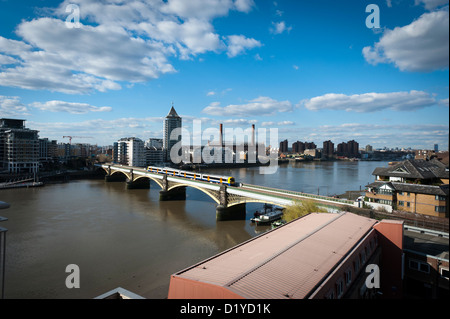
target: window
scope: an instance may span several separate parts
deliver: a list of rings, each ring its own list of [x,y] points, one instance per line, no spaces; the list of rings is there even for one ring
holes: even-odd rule
[[[410,202],[406,202],[406,206],[409,207],[410,207]]]
[[[400,206],[404,206],[404,201],[398,201],[398,205]]]
[[[449,280],[449,269],[447,268],[441,268],[441,276],[448,280]]]
[[[354,262],[353,264],[355,272],[356,273],[359,271],[360,267],[360,260],[358,257]]]
[[[435,206],[435,212],[444,213],[446,210],[446,206]]]
[[[349,269],[345,272],[345,282],[347,286],[351,283],[352,279],[352,271],[353,270]]]
[[[415,270],[426,273],[429,273],[430,271],[430,267],[428,263],[423,262],[415,260],[409,260],[409,268]]]
[[[331,290],[325,297],[325,299],[335,299],[335,294],[334,290]]]
[[[365,264],[366,259],[366,255],[364,251],[362,251],[360,255],[361,257],[360,256],[361,260],[361,263],[362,265]]]
[[[398,191],[398,195],[403,195],[403,191]]]
[[[341,279],[340,278],[336,284],[336,290],[337,296],[339,299],[342,295],[344,290],[344,281]]]
[[[446,199],[446,197],[441,195],[435,195],[435,200],[441,201],[445,201]]]

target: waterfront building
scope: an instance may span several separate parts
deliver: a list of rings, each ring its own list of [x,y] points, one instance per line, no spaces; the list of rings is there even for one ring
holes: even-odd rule
[[[58,157],[58,150],[57,141],[55,140],[50,140],[47,138],[41,138],[43,139],[39,139],[39,161],[47,161],[52,160]]]
[[[39,144],[38,131],[29,129],[25,127],[25,120],[17,119],[2,118],[0,121],[0,164],[2,169],[12,173],[34,173],[39,171]]]
[[[170,152],[172,148],[176,143],[181,142],[182,137],[181,136],[181,130],[176,139],[171,139],[171,135],[174,130],[182,127],[182,118],[178,116],[178,115],[173,106],[172,105],[170,112],[166,117],[164,121],[164,131],[163,146],[165,161],[171,162]]]
[[[403,221],[386,220],[380,221],[346,212],[341,214],[329,213],[312,213],[245,242],[217,255],[200,262],[176,273],[171,276],[168,295],[168,299],[194,299],[198,298],[219,299],[243,298],[254,299],[325,299],[391,298],[401,298],[402,292]],[[374,286],[366,286],[367,277],[366,268],[369,264],[379,276],[374,281]]]
[[[305,149],[305,144],[303,142],[299,141],[292,143],[292,153],[297,154],[303,154],[303,153]]]
[[[146,167],[146,160],[147,160],[144,147],[144,143],[141,139],[134,137],[120,139],[117,143],[114,143],[114,148],[113,161],[120,164],[129,166],[142,167]]]
[[[330,140],[326,141],[324,141],[323,144],[322,156],[328,158],[332,158],[334,155],[334,143]]]
[[[353,140],[347,142],[343,142],[337,145],[337,156],[341,156],[351,158],[358,158],[360,157],[359,148],[359,143]]]
[[[424,160],[408,160],[397,163],[388,167],[377,167],[372,174],[374,174],[376,181],[366,186],[365,200],[366,204],[374,208],[384,209],[389,212],[396,210],[439,217],[448,217],[449,211],[449,172],[447,167],[439,161],[435,159],[430,161]]]
[[[280,143],[279,152],[282,153],[287,153],[288,151],[288,141],[287,139],[281,142]]]

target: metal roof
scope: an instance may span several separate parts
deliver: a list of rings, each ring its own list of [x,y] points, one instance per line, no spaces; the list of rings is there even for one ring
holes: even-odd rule
[[[313,213],[257,237],[178,273],[174,275],[185,279],[222,286],[245,298],[305,298],[321,281],[370,230],[377,221],[350,213]]]

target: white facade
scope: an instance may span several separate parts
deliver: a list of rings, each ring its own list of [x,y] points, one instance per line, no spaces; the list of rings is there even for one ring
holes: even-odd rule
[[[132,137],[130,138],[123,138],[118,141],[117,150],[117,159],[118,163],[129,166],[144,167],[146,166],[146,155],[144,146],[144,142],[138,138]]]

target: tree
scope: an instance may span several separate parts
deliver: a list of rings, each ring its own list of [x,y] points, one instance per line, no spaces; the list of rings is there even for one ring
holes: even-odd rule
[[[287,222],[289,222],[293,220],[306,215],[310,213],[317,212],[327,212],[327,210],[323,208],[320,208],[314,201],[310,200],[306,200],[304,201],[298,201],[294,204],[286,208],[284,213],[283,214],[283,219]]]

